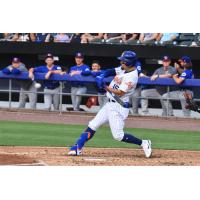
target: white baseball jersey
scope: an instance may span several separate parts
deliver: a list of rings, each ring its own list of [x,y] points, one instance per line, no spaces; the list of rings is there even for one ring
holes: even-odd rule
[[[135,89],[137,85],[138,79],[138,71],[136,70],[129,72],[128,73],[120,67],[117,67],[116,69],[115,67],[116,75],[112,81],[109,86],[113,88],[114,89],[120,90],[126,93],[121,97],[119,98],[124,102],[128,102],[129,100],[129,96],[131,96],[134,92]],[[108,98],[113,99],[114,101],[114,99],[110,93],[108,91],[106,94]]]
[[[92,129],[96,131],[100,126],[106,123],[109,123],[114,140],[115,139],[119,141],[123,140],[124,134],[124,130],[123,132],[124,124],[124,120],[128,117],[129,111],[129,109],[122,106],[119,103],[115,102],[107,102],[100,110],[93,120],[90,121],[88,126]],[[138,71],[136,70],[126,73],[124,69],[123,71],[120,66],[119,68],[115,68],[116,72],[116,75],[110,84],[110,88],[111,87],[115,89],[121,90],[125,92],[125,95],[121,97],[121,101],[127,102],[129,101],[129,97],[134,91],[136,87],[138,80]],[[114,99],[111,94],[107,92],[107,97],[113,100],[115,100]]]

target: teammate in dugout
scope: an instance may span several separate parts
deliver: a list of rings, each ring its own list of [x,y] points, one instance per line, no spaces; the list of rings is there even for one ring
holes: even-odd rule
[[[27,97],[29,100],[30,108],[32,109],[36,109],[37,97],[37,90],[35,86],[36,82],[35,81],[27,80],[17,80],[16,83],[20,85],[21,88],[19,98],[19,108],[25,108]],[[8,66],[2,70],[3,73],[9,75],[7,74],[11,74],[18,75],[22,73],[20,72],[27,72],[28,70],[25,65],[26,64],[22,63],[20,59],[16,57],[12,59],[12,64]]]
[[[181,61],[180,64],[181,67],[180,70],[176,67],[178,73],[174,75],[173,76],[174,81],[179,85],[179,90],[173,91],[163,94],[163,102],[165,105],[166,108],[168,105],[168,115],[173,115],[173,112],[172,103],[170,99],[168,103],[166,99],[167,98],[169,98],[180,99],[183,115],[186,117],[190,117],[191,112],[190,111],[189,109],[186,109],[186,105],[187,105],[186,101],[184,97],[184,92],[186,92],[193,96],[193,92],[191,87],[184,86],[180,85],[187,79],[193,79],[194,77],[194,75],[192,69],[192,63],[190,57],[186,56],[184,56],[178,61]]]
[[[71,83],[71,98],[73,106],[74,111],[81,111],[80,106],[82,98],[83,97],[78,95],[85,94],[87,92],[87,88],[83,82],[77,81],[75,81]],[[81,74],[84,71],[89,71],[90,69],[88,65],[84,64],[84,56],[81,52],[77,52],[75,56],[75,59],[76,65],[71,67],[70,66],[69,73],[72,76]]]
[[[70,148],[68,155],[76,156],[81,155],[84,146],[86,142],[92,138],[95,134],[96,130],[102,125],[108,122],[110,126],[112,134],[114,139],[118,141],[135,144],[141,146],[143,149],[146,157],[149,158],[152,153],[151,144],[151,140],[142,140],[128,133],[124,133],[124,120],[128,117],[129,111],[129,98],[133,93],[136,87],[138,80],[138,72],[135,66],[136,60],[136,54],[131,51],[125,51],[118,59],[120,60],[121,66],[113,69],[104,70],[106,71],[96,79],[99,87],[103,87],[103,78],[110,76],[115,76],[111,82],[109,86],[104,86],[107,91],[106,95],[108,99],[108,101],[103,107],[97,114],[94,119],[90,121],[88,126],[85,131],[81,134],[80,138],[77,140],[75,145]]]
[[[94,60],[92,63],[91,70],[86,70],[81,72],[81,75],[85,76],[89,76],[90,75],[94,77],[95,78],[100,75],[104,73],[105,70],[101,70],[101,66],[99,61],[98,60]],[[104,96],[106,92],[104,88],[103,89],[98,87],[97,85],[96,89],[98,90],[98,100],[100,108],[102,108],[107,102],[107,98],[108,97]]]
[[[45,109],[49,111],[51,110],[51,106],[53,102],[54,111],[59,109],[59,99],[60,101],[59,94],[59,88],[60,84],[59,81],[48,80],[52,73],[53,74],[62,74],[62,70],[60,66],[54,65],[54,58],[52,54],[47,54],[46,58],[45,59],[46,65],[34,68],[29,69],[29,78],[32,79],[34,78],[34,74],[35,72],[42,73],[46,73],[45,76],[46,81],[43,81],[44,91],[44,97]]]

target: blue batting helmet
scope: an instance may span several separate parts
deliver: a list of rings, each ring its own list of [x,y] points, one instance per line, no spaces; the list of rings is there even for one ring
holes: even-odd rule
[[[132,51],[124,51],[120,57],[118,57],[118,60],[123,61],[126,65],[127,66],[134,66],[135,62],[137,58],[136,57],[136,53]]]

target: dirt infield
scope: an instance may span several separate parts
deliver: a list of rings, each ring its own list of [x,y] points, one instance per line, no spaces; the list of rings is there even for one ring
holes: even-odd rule
[[[42,147],[0,147],[0,165],[22,165],[33,166],[37,165],[40,166],[44,165],[57,166],[200,166],[200,152],[196,151],[185,151],[163,150],[154,150],[152,158],[148,159],[144,157],[143,151],[139,149],[120,149],[122,148],[111,149],[85,148],[82,156],[78,157],[71,157],[66,155],[66,148]]]
[[[153,150],[153,158],[146,159],[142,150],[136,149],[123,149],[117,148],[113,149],[97,148],[84,148],[84,154],[80,157],[70,157],[66,155],[66,148],[35,147],[14,147],[0,146],[0,165],[16,165],[39,166],[45,165],[62,166],[104,166],[144,166],[171,166],[176,165],[180,166],[184,165],[191,166],[200,166],[200,151],[186,151],[164,150]],[[17,110],[13,111],[0,110],[0,120],[16,121],[39,122],[61,124],[82,124],[86,125],[94,116],[94,114],[82,113],[65,113],[61,114],[53,112],[39,112],[21,111]],[[130,116],[126,121],[126,127],[133,128],[167,129],[168,130],[182,130],[199,131],[200,120],[198,119],[163,118],[155,117],[138,117]]]

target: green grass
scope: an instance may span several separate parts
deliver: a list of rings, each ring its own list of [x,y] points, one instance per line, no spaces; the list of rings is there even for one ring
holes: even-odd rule
[[[49,124],[43,123],[17,122],[0,121],[0,145],[7,146],[59,146],[61,147],[73,145],[80,133],[84,130],[86,126],[78,125]],[[140,138],[146,139],[151,139],[153,144],[153,148],[166,149],[198,150],[200,150],[200,132],[190,131],[174,131],[164,130],[142,129],[126,128],[125,131],[132,133],[136,136]],[[92,147],[108,147],[110,148],[121,147],[130,148],[128,147],[137,148],[137,146],[120,142],[113,140],[109,127],[102,127],[97,131],[96,135],[92,140],[87,143],[87,146]]]

